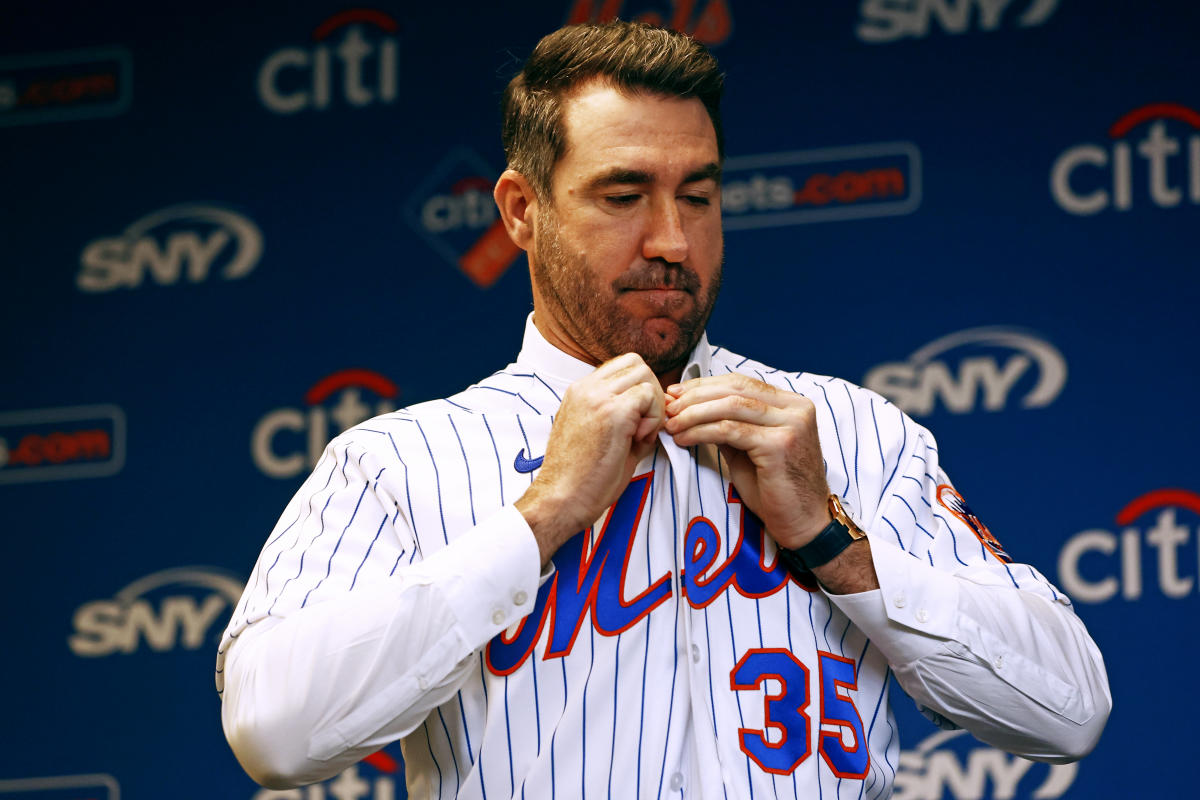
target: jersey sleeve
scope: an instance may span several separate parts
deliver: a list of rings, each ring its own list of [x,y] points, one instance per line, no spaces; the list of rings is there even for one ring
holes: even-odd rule
[[[862,521],[867,532],[880,590],[829,597],[884,654],[900,684],[935,723],[966,728],[984,742],[1028,758],[1050,761],[1076,761],[1095,746],[1112,704],[1102,656],[1065,596],[1032,566],[1011,561],[999,542],[972,511],[940,466],[937,445],[929,432],[899,413],[893,446],[895,468],[886,478],[877,504]]]
[[[419,726],[431,710],[453,697],[478,661],[473,656],[493,637],[531,612],[538,589],[540,560],[536,541],[520,513],[508,504],[458,531],[441,529],[421,537],[423,519],[446,518],[416,473],[416,459],[402,457],[403,449],[379,447],[378,431],[352,430],[331,442],[318,466],[291,501],[263,549],[221,643],[217,663],[217,687],[222,697],[222,722],[229,744],[247,772],[261,784],[278,789],[325,779]]]

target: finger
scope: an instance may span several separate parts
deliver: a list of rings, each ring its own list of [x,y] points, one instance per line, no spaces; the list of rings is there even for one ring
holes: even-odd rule
[[[783,452],[778,448],[770,447],[772,436],[778,431],[786,431],[786,429],[760,426],[736,420],[723,419],[716,421],[703,423],[672,434],[676,444],[686,447],[698,444],[708,444],[725,445],[746,452],[756,459],[755,453]]]
[[[803,398],[790,392],[785,392],[762,382],[746,376],[731,374],[691,380],[668,388],[668,392],[673,398],[667,407],[668,414],[674,415],[679,413],[688,406],[731,395],[737,395],[753,399],[777,407],[796,405],[798,401],[803,402]]]
[[[618,394],[639,383],[645,383],[653,387],[656,393],[661,393],[659,381],[650,368],[638,355],[630,353],[611,360],[600,367],[588,377],[593,381],[597,381],[612,393]]]
[[[762,426],[778,426],[803,424],[803,422],[791,408],[780,408],[753,397],[731,394],[675,409],[676,413],[667,419],[666,428],[672,435],[697,425],[724,420],[734,420]]]
[[[662,428],[666,418],[665,405],[660,387],[656,384],[651,386],[644,382],[633,385],[621,395],[633,403],[633,409],[640,417],[633,436],[634,441],[642,442],[654,437]]]

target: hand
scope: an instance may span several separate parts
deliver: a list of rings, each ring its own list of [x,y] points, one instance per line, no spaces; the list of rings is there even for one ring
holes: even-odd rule
[[[817,429],[814,403],[799,394],[782,391],[744,375],[732,374],[700,378],[667,387],[666,429],[680,446],[716,443],[729,466],[732,481],[746,506],[762,520],[766,529],[779,545],[793,550],[808,543],[832,520],[828,510],[828,490]]]
[[[665,398],[658,379],[640,356],[630,353],[606,361],[591,374],[568,387],[556,415],[538,476],[515,505],[527,520],[538,542],[544,564],[569,537],[589,526],[620,497],[638,463],[653,452],[665,419]]]

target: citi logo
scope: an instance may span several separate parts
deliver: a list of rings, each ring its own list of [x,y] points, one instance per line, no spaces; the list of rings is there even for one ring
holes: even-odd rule
[[[111,476],[121,471],[125,460],[126,422],[123,410],[114,405],[96,405],[26,410],[0,413],[0,484],[34,482]]]
[[[1072,214],[1086,216],[1108,210],[1129,211],[1135,204],[1135,195],[1159,208],[1174,208],[1185,202],[1200,206],[1200,134],[1192,132],[1186,139],[1170,135],[1167,127],[1178,128],[1180,124],[1200,131],[1200,113],[1179,104],[1159,103],[1140,107],[1124,115],[1109,128],[1110,144],[1085,143],[1068,148],[1053,163],[1050,178],[1051,194],[1060,208]],[[1127,137],[1137,128],[1145,134],[1136,142]],[[1135,193],[1135,186],[1145,188]],[[1140,159],[1133,158],[1135,149]]]
[[[860,7],[860,21],[856,29],[856,36],[865,43],[889,43],[905,38],[926,38],[935,26],[946,34],[957,35],[975,31],[994,31],[1001,27],[1033,27],[1043,25],[1056,10],[1060,0],[945,0],[863,0]]]
[[[1022,409],[1046,407],[1060,395],[1067,378],[1067,364],[1061,353],[1050,343],[1030,333],[1003,327],[981,327],[956,332],[935,340],[913,352],[906,361],[880,364],[869,371],[863,380],[866,387],[886,397],[909,415],[920,416],[932,414],[938,401],[951,413],[966,414],[981,408],[987,411],[1001,411],[1009,407],[1019,386],[1025,387],[1017,401]],[[1028,374],[1033,379],[1023,380]]]
[[[727,159],[723,169],[721,199],[724,229],[735,230],[908,214],[916,210],[921,201],[920,153],[914,144],[898,142],[754,155]]]
[[[120,236],[99,238],[86,245],[81,254],[81,269],[76,278],[76,286],[82,291],[96,293],[142,286],[148,278],[160,286],[205,282],[216,274],[226,281],[244,278],[258,265],[263,249],[263,236],[257,225],[244,216],[225,208],[195,204],[183,204],[169,207],[152,213],[134,222]]]
[[[75,655],[82,657],[101,657],[117,653],[132,654],[144,646],[155,652],[166,652],[179,648],[194,650],[213,643],[208,633],[222,630],[217,619],[226,618],[240,599],[245,584],[223,571],[204,567],[184,567],[160,571],[136,580],[116,593],[113,598],[88,602],[76,609],[73,620],[74,633],[68,638],[68,646]]]
[[[938,731],[919,743],[915,749],[901,752],[893,788],[897,799],[912,800],[1002,800],[1019,796],[1052,800],[1063,797],[1074,782],[1078,771],[1075,763],[1055,765],[1042,764],[981,745],[963,730]],[[967,744],[978,745],[967,750]]]
[[[619,18],[642,22],[659,27],[666,27],[686,34],[710,47],[722,44],[729,38],[733,26],[731,13],[727,0],[703,0],[699,3],[694,0],[669,0],[670,13],[665,15],[656,10],[648,10],[639,14],[626,10],[624,0],[574,0],[569,10],[566,24],[577,24],[589,22],[606,22]]]
[[[520,250],[507,235],[492,197],[492,189],[498,173],[473,151],[458,147],[448,153],[407,200],[403,214],[408,225],[447,262],[461,270],[464,275],[481,288],[487,288],[497,281],[519,256]]]
[[[400,758],[389,753],[384,749],[369,755],[356,765],[352,765],[330,780],[306,787],[302,795],[300,789],[283,791],[266,789],[260,789],[252,796],[252,800],[325,800],[330,797],[340,800],[394,800],[397,796],[396,784],[403,781],[403,766]],[[370,770],[359,770],[362,766],[370,767]]]
[[[1145,595],[1144,564],[1149,562],[1156,591],[1167,598],[1178,599],[1196,593],[1195,572],[1188,567],[1186,575],[1181,574],[1181,561],[1195,566],[1197,549],[1200,545],[1200,494],[1182,489],[1160,489],[1145,494],[1133,500],[1116,514],[1115,521],[1120,533],[1105,529],[1090,529],[1072,536],[1062,548],[1058,562],[1059,584],[1073,599],[1086,603],[1103,603],[1120,595],[1125,601],[1136,601]],[[1181,550],[1189,552],[1186,558],[1181,558]]]
[[[395,410],[399,389],[393,382],[377,373],[362,369],[347,369],[328,376],[309,389],[304,398],[306,408],[279,407],[265,415],[254,427],[251,437],[251,451],[254,464],[262,473],[275,478],[291,478],[315,467],[325,446],[333,436],[372,417]],[[335,427],[331,432],[331,421]]]
[[[365,107],[376,103],[389,104],[396,101],[398,82],[399,25],[392,17],[380,11],[360,8],[337,13],[322,22],[313,30],[311,47],[285,47],[274,52],[261,64],[256,81],[259,98],[267,109],[278,114],[293,114],[303,110],[327,110],[336,99],[352,107]],[[335,73],[340,74],[340,81],[335,81]]]

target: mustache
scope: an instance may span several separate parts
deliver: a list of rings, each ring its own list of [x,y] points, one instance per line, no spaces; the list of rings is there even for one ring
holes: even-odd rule
[[[679,264],[662,261],[653,261],[630,269],[613,281],[613,288],[618,291],[631,290],[673,289],[695,293],[700,287],[700,279],[694,271]]]

